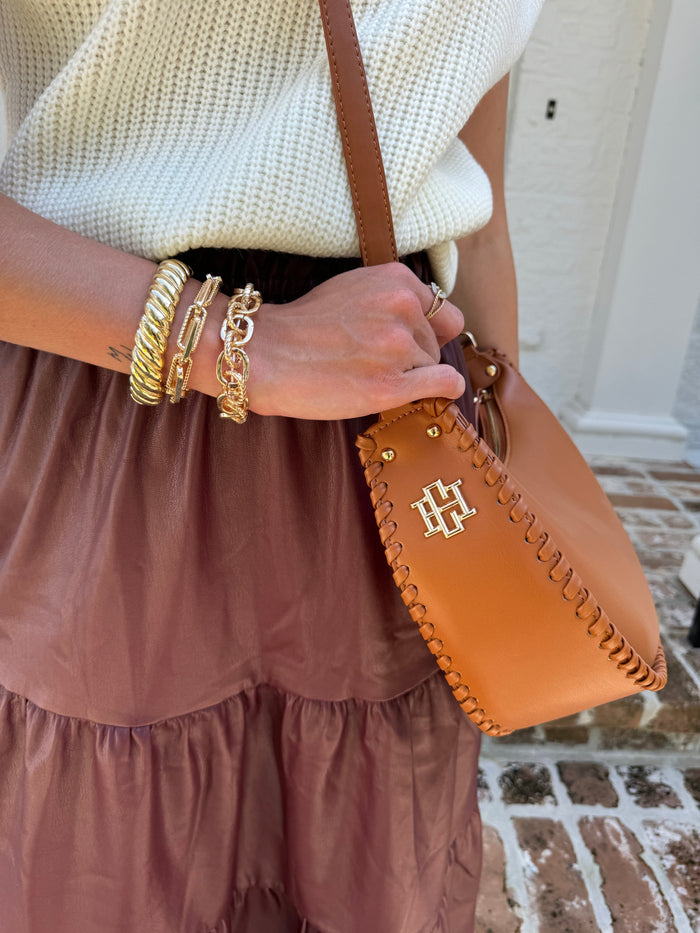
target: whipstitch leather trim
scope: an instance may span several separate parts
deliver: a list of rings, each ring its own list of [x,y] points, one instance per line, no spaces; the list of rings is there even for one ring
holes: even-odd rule
[[[533,512],[529,508],[516,484],[471,424],[465,422],[458,408],[447,400],[427,400],[419,407],[403,414],[414,413],[422,408],[439,423],[444,432],[450,433],[456,428],[460,431],[456,445],[460,451],[471,455],[473,469],[482,470],[485,484],[493,488],[498,504],[511,507],[506,513],[512,522],[528,522],[524,542],[537,546],[532,552],[545,571],[549,563],[548,578],[553,583],[562,584],[562,597],[569,602],[579,601],[574,613],[576,620],[587,622],[587,634],[597,639],[599,648],[607,652],[609,660],[641,689],[659,690],[666,684],[667,672],[663,650],[660,644],[652,668],[619,632]],[[452,669],[452,659],[447,653],[436,624],[425,619],[429,609],[420,602],[418,588],[411,581],[411,569],[400,561],[403,545],[392,539],[399,527],[391,518],[393,503],[387,498],[388,484],[382,480],[383,461],[370,459],[377,449],[376,437],[390,422],[386,422],[377,431],[357,439],[360,455],[387,561],[394,572],[393,578],[409,611],[465,713],[487,734],[501,736],[512,732],[490,718],[463,680],[460,672]]]

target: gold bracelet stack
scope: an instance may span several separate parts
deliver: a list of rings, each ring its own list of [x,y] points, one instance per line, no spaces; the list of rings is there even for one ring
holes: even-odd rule
[[[131,366],[130,387],[131,396],[136,403],[147,405],[157,405],[163,398],[165,391],[162,379],[166,346],[176,307],[185,284],[192,273],[189,267],[177,260],[165,260],[159,264],[150,286],[145,305],[145,311],[136,334]]]
[[[178,351],[172,361],[164,392],[170,396],[170,403],[178,403],[189,395],[188,385],[192,362],[192,355],[199,342],[207,315],[207,309],[217,295],[222,282],[221,278],[208,275],[200,288],[194,301],[187,310],[177,342]]]
[[[260,293],[254,290],[254,286],[249,282],[244,289],[236,289],[228,304],[227,313],[221,328],[221,337],[224,342],[224,347],[217,360],[216,376],[224,389],[217,399],[220,417],[231,419],[240,424],[247,420],[249,401],[247,395],[247,382],[249,374],[249,357],[243,348],[253,336],[254,324],[252,317],[262,304]]]

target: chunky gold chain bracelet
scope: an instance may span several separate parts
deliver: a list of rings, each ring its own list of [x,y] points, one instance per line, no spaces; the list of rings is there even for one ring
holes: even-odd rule
[[[235,289],[228,304],[227,313],[221,328],[221,337],[224,342],[224,347],[218,357],[216,371],[217,377],[223,388],[217,399],[220,417],[230,419],[240,424],[247,420],[249,402],[246,391],[250,365],[249,357],[243,348],[252,337],[254,328],[253,316],[262,304],[261,294],[255,290],[253,284],[248,283],[244,289]]]
[[[130,388],[131,397],[135,402],[145,405],[157,405],[165,395],[162,377],[167,341],[177,305],[185,284],[192,273],[190,268],[180,261],[168,259],[160,263],[153,277],[145,303],[145,311],[136,333],[131,365]]]
[[[217,295],[222,282],[221,278],[208,275],[201,286],[193,303],[188,307],[177,342],[178,351],[172,361],[166,383],[165,391],[170,397],[171,403],[178,403],[189,395],[188,385],[192,362],[192,355],[199,342],[207,315],[207,309]]]

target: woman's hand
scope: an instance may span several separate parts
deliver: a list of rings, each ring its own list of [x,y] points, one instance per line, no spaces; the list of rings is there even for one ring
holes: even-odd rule
[[[246,347],[251,363],[248,391],[251,409],[259,413],[323,419],[344,418],[371,413],[423,397],[458,397],[464,390],[464,379],[452,367],[439,364],[439,347],[462,331],[462,314],[448,301],[429,323],[424,316],[433,302],[433,292],[402,264],[391,264],[347,272],[326,282],[298,300],[284,305],[263,304],[256,316],[254,337]],[[69,357],[125,373],[130,369],[131,350],[155,264],[63,229],[0,194],[0,339]],[[218,328],[226,313],[227,297],[220,292],[209,309],[207,322],[192,366],[191,388],[216,397],[222,390],[216,376],[216,361],[222,346]],[[187,306],[193,301],[200,284],[191,278],[185,286],[173,323],[163,372],[167,373]]]
[[[256,316],[254,336],[246,348],[250,358],[248,390],[251,410],[264,415],[280,415],[313,419],[337,419],[365,415],[425,397],[459,397],[465,390],[464,378],[451,366],[440,363],[440,347],[462,332],[462,313],[448,301],[429,322],[425,317],[433,302],[433,291],[404,266],[399,263],[358,269],[336,276],[295,301],[283,305],[263,304]]]

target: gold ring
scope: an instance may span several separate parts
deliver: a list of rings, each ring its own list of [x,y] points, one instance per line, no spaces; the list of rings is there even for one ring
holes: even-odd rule
[[[441,310],[447,298],[446,294],[435,282],[431,282],[431,288],[434,295],[434,299],[430,308],[426,314],[425,313],[426,320],[429,320]]]

